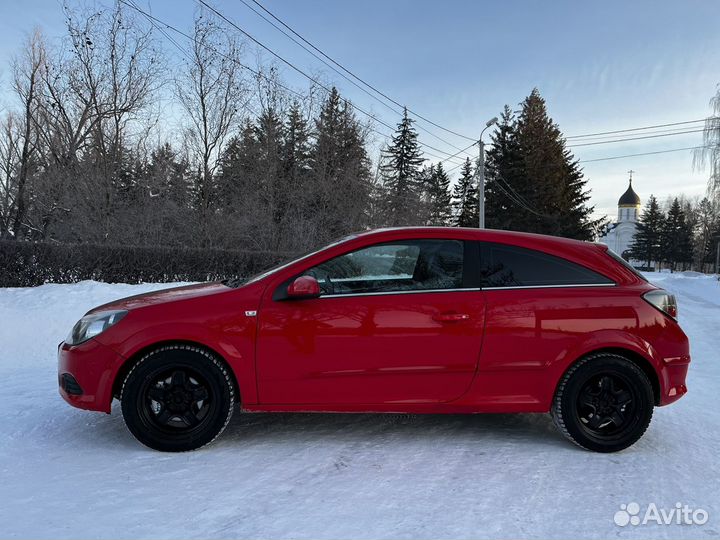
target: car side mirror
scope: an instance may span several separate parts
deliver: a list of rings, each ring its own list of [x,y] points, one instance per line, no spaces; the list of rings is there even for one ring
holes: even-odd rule
[[[305,276],[300,276],[290,283],[287,289],[287,297],[290,299],[303,299],[316,298],[320,296],[321,292],[320,286],[316,278],[307,275]]]

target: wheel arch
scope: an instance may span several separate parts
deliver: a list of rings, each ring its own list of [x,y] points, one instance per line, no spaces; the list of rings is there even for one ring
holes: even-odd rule
[[[170,346],[178,346],[183,345],[195,347],[203,350],[216,357],[228,370],[233,388],[236,402],[241,402],[240,386],[235,371],[225,357],[215,349],[205,344],[196,341],[179,339],[181,340],[165,340],[156,342],[148,345],[137,350],[121,364],[114,377],[113,381],[111,397],[119,398],[123,383],[126,377],[137,363],[148,353],[159,348]]]
[[[662,395],[659,377],[657,372],[651,361],[639,353],[631,349],[620,347],[604,347],[585,352],[568,365],[557,380],[553,396],[557,393],[558,389],[566,374],[570,370],[579,362],[585,358],[599,354],[606,353],[621,356],[632,362],[644,372],[651,384],[653,395],[654,404],[658,407]]]

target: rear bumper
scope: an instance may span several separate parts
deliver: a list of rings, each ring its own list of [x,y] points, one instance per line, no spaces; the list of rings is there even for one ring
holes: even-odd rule
[[[660,404],[661,406],[670,404],[678,400],[687,392],[686,377],[690,361],[690,355],[685,355],[677,357],[664,358],[662,362],[663,364],[660,370],[661,381],[660,382],[661,389]]]
[[[66,402],[75,407],[88,410],[100,411],[109,413],[111,408],[113,375],[115,367],[121,363],[122,357],[107,347],[92,339],[77,346],[70,346],[63,342],[58,347],[58,373],[59,393]]]

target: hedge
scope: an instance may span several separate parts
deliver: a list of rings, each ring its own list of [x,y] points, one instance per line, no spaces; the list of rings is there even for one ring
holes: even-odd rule
[[[248,251],[163,247],[115,246],[107,245],[38,243],[1,240],[0,245],[0,287],[17,287],[34,286],[46,283],[73,283],[84,280],[94,280],[111,283],[128,283],[186,281],[208,281],[234,277],[248,277],[289,258],[294,254],[281,252]]]

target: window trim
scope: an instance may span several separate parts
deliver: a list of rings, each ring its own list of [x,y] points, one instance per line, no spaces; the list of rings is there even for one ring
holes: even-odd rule
[[[573,284],[537,285],[515,286],[510,286],[484,287],[480,290],[504,290],[527,289],[544,289],[549,288],[553,289],[566,288],[577,288],[600,287],[614,287],[618,285],[614,283],[590,284]]]
[[[499,242],[481,241],[477,241],[478,263],[478,284],[481,290],[497,290],[542,289],[577,288],[598,287],[613,287],[617,286],[617,282],[606,275],[598,271],[583,264],[573,261],[561,256],[541,250],[518,245]],[[608,280],[608,283],[580,283],[529,285],[497,286],[485,286],[480,275],[480,271],[482,263],[487,251],[493,245],[494,245],[532,252],[549,257],[552,257],[576,266],[600,276]]]
[[[478,288],[454,288],[450,289],[429,289],[421,290],[399,291],[383,291],[359,293],[342,293],[317,297],[317,299],[322,299],[345,298],[350,297],[373,296],[402,295],[408,294],[439,293],[470,292],[478,292],[483,289]]]

